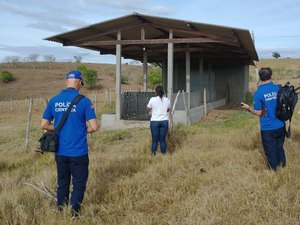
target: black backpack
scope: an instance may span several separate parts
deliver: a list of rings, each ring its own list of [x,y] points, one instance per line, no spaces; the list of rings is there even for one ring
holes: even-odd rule
[[[290,138],[291,134],[290,128],[291,122],[291,121],[295,107],[298,101],[298,93],[297,95],[296,91],[298,88],[295,90],[294,86],[289,83],[291,82],[288,82],[283,86],[280,85],[280,88],[277,94],[277,102],[276,117],[281,120],[285,121],[289,120],[289,127],[287,132],[286,133],[287,138]]]

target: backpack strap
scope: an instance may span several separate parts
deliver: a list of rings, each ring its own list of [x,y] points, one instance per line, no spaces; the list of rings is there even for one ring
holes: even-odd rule
[[[289,123],[288,130],[286,132],[286,137],[289,138],[291,137],[291,118],[289,119]]]
[[[68,108],[66,112],[64,113],[63,117],[59,123],[56,129],[55,130],[57,134],[59,131],[62,127],[70,112],[74,104],[75,106],[81,99],[85,97],[85,96],[80,94],[76,96],[71,103]]]

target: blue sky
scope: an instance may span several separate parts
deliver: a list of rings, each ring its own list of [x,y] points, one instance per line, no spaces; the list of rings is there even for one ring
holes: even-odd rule
[[[272,52],[276,51],[280,53],[282,58],[300,58],[300,0],[254,0],[250,1],[234,0],[211,0],[207,1],[183,0],[167,0],[161,1],[153,0],[48,0],[0,0],[0,24],[2,28],[0,38],[0,61],[9,56],[27,57],[31,54],[40,54],[39,60],[43,60],[42,55],[52,55],[56,57],[56,61],[74,61],[74,55],[81,55],[84,62],[115,63],[115,56],[102,56],[97,52],[71,47],[64,47],[60,44],[43,40],[44,38],[92,24],[124,16],[136,12],[149,15],[179,19],[246,29],[254,33],[255,43],[259,58],[272,58]]]

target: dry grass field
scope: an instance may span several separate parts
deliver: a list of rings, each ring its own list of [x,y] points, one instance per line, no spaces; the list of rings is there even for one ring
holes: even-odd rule
[[[35,73],[36,81],[32,76],[36,68],[30,74],[23,72],[15,76],[18,81],[26,81],[26,77],[33,79],[24,86],[15,83],[11,90],[0,83],[0,98],[18,99],[12,109],[9,102],[5,102],[0,110],[0,225],[25,225],[29,224],[60,225],[78,224],[89,225],[124,225],[140,224],[145,225],[251,225],[300,225],[300,117],[298,104],[292,124],[292,138],[285,141],[287,167],[274,172],[268,170],[261,145],[258,119],[246,112],[234,107],[225,107],[210,112],[206,118],[191,126],[176,126],[169,140],[175,147],[174,152],[163,157],[159,154],[153,159],[150,155],[150,129],[139,129],[112,131],[100,131],[89,136],[90,156],[90,176],[80,218],[76,220],[71,219],[69,209],[62,213],[57,212],[54,202],[32,186],[40,187],[41,182],[50,189],[56,189],[56,174],[53,154],[39,154],[34,151],[41,133],[39,124],[44,107],[37,98],[34,100],[29,151],[24,150],[27,113],[24,97],[49,97],[64,86],[56,86],[60,81],[58,74],[63,74],[71,68],[66,66],[51,72],[51,78],[42,75],[42,71]],[[100,90],[97,105],[97,115],[112,110],[113,106],[103,103],[104,88],[110,86],[114,76],[98,72]],[[259,66],[275,66],[281,64],[272,60],[259,62]],[[275,75],[282,81],[288,79],[297,84],[299,77],[278,76],[277,71]],[[299,59],[293,66],[293,71],[300,71]],[[45,80],[49,81],[48,85],[42,86]],[[90,95],[92,91],[85,90],[86,95]],[[57,80],[53,83],[50,82],[54,76]],[[130,83],[128,87],[133,87],[137,84]],[[286,71],[290,68],[285,61]],[[27,86],[31,87],[32,92],[27,90]],[[12,69],[17,74],[17,69]]]

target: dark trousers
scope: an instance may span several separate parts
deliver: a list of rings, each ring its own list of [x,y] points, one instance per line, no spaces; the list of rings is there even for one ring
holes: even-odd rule
[[[66,206],[69,202],[70,183],[72,177],[72,182],[73,188],[70,200],[70,204],[72,208],[72,212],[78,212],[81,204],[83,200],[86,188],[86,184],[88,179],[88,170],[89,160],[88,155],[78,157],[58,156],[58,154],[55,158],[57,166],[57,171],[58,179],[57,181],[58,185],[57,192],[57,204],[60,210],[65,204]]]
[[[166,137],[168,129],[168,120],[163,120],[165,121],[150,121],[150,126],[152,138],[152,144],[151,151],[152,149],[152,154],[155,155],[157,150],[158,144],[159,141],[160,145],[160,149],[162,154],[165,154],[166,152],[167,145],[166,142]]]
[[[285,131],[286,133],[285,127],[275,130],[261,131],[261,134],[263,146],[268,162],[270,168],[274,170],[276,170],[278,166],[280,166],[284,167],[286,164],[285,152],[283,146],[285,139]]]

